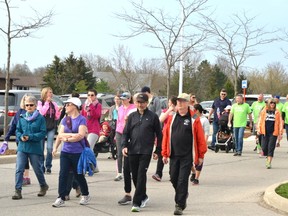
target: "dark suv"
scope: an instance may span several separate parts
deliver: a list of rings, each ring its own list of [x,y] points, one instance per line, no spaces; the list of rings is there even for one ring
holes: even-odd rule
[[[10,125],[11,121],[17,112],[20,108],[20,103],[22,98],[25,94],[30,93],[36,97],[39,100],[41,96],[41,92],[36,90],[9,90],[8,103],[8,110],[7,114],[8,118],[8,126]],[[4,132],[4,124],[5,106],[4,102],[5,96],[5,90],[0,90],[0,136],[2,136]],[[63,103],[61,99],[60,101],[60,98],[55,95],[54,94],[53,99],[57,104],[59,106],[63,106]]]

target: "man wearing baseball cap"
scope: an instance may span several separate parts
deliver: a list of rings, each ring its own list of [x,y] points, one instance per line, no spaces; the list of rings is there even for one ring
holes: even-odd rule
[[[194,156],[194,163],[197,164],[202,165],[205,154],[207,150],[204,134],[200,119],[195,113],[195,112],[189,109],[189,104],[190,96],[185,93],[180,93],[177,98],[177,112],[169,117],[166,125],[163,130],[162,153],[164,165],[168,163],[168,159],[170,159],[170,172],[170,180],[175,190],[175,208],[174,215],[182,215],[187,204],[189,176],[191,171]]]
[[[136,96],[136,104],[137,110],[129,115],[123,134],[122,143],[123,148],[122,152],[124,156],[128,156],[130,167],[132,174],[133,181],[135,188],[135,192],[133,198],[133,206],[131,210],[133,212],[139,212],[140,208],[144,208],[146,204],[149,199],[146,193],[147,172],[151,159],[152,153],[153,155],[153,159],[157,159],[159,154],[161,153],[161,149],[162,133],[159,119],[157,115],[153,112],[147,108],[148,104],[148,98],[147,94],[141,93]],[[157,136],[157,144],[156,149],[153,153],[154,141]]]

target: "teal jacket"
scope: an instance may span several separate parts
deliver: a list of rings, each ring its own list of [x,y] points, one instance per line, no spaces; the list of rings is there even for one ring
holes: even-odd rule
[[[36,110],[35,114],[32,119],[29,120],[25,118],[25,114],[20,116],[16,129],[16,136],[19,141],[17,151],[21,151],[21,152],[34,154],[43,155],[44,151],[42,142],[46,135],[46,125],[45,118],[37,111]],[[27,141],[23,142],[21,138],[24,136],[28,136],[29,138]]]

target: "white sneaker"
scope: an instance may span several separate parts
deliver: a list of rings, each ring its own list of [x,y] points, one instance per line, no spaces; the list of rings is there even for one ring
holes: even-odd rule
[[[57,198],[56,201],[51,205],[54,207],[60,207],[65,205],[64,199],[63,201],[61,198]]]
[[[91,199],[92,198],[88,195],[86,196],[82,196],[82,197],[79,203],[81,204],[79,205],[87,205],[88,203]]]
[[[144,208],[149,200],[149,198],[147,195],[144,200],[141,201],[141,203],[140,208]]]

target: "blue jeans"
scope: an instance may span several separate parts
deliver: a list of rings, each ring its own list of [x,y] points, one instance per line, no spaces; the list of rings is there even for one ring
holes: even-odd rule
[[[287,141],[288,141],[288,124],[285,124],[285,128]]]
[[[211,146],[214,147],[215,147],[216,139],[216,135],[219,130],[219,126],[218,122],[213,121],[213,130],[212,139]]]
[[[22,190],[23,176],[23,175],[25,168],[26,163],[28,162],[28,157],[33,168],[35,174],[41,187],[45,186],[47,185],[42,168],[42,163],[41,158],[42,160],[42,155],[27,153],[19,151],[17,153],[16,165],[15,182],[15,189],[20,190]]]
[[[243,145],[243,140],[245,127],[237,127],[235,128],[234,126],[233,130],[235,141],[235,148],[237,153],[242,153]]]
[[[72,169],[75,178],[79,184],[81,191],[82,195],[85,196],[89,195],[88,187],[87,182],[84,175],[82,174],[78,174],[77,171],[78,160],[79,160],[81,153],[72,154],[72,153],[61,152],[60,159],[60,171],[59,176],[58,193],[62,200],[65,200],[65,196],[67,195],[67,182],[69,178],[69,173],[71,169]]]
[[[51,169],[52,165],[52,157],[53,145],[54,141],[55,129],[52,130],[48,131],[47,130],[46,138],[47,136],[47,141],[46,152],[47,150],[45,165],[44,163],[44,155],[42,159],[43,161],[43,166],[44,166],[47,168],[45,169]],[[43,141],[43,151],[45,148],[45,138]],[[44,171],[44,167],[43,168]]]

